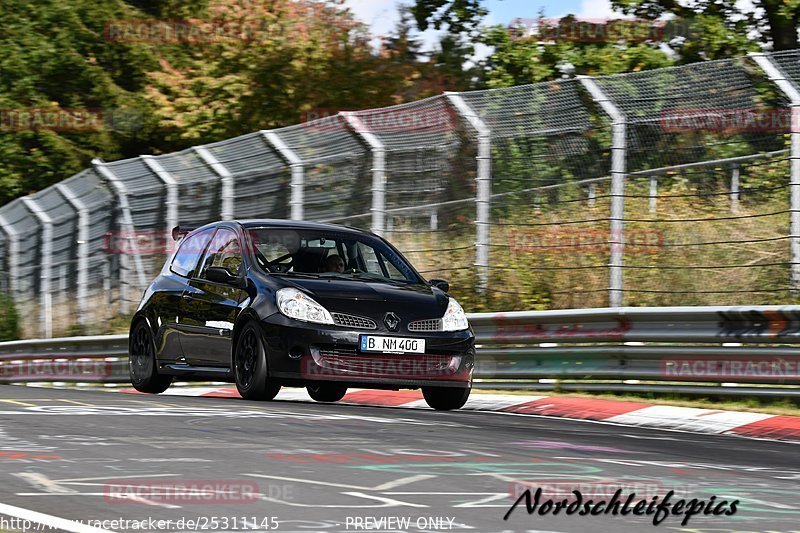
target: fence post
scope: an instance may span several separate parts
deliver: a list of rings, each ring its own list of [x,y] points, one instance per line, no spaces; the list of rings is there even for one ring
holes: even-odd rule
[[[291,197],[290,201],[291,211],[290,215],[292,220],[304,220],[304,190],[305,184],[304,167],[302,159],[274,132],[261,130],[261,133],[266,139],[279,153],[284,160],[290,165],[291,171]]]
[[[731,191],[730,199],[731,203],[731,210],[734,214],[739,212],[739,201],[740,197],[739,193],[740,185],[740,165],[737,163],[733,163],[731,171],[731,183],[730,187]]]
[[[372,201],[371,210],[372,216],[371,231],[377,235],[384,236],[386,228],[386,209],[385,204],[386,182],[386,151],[384,143],[376,136],[370,132],[357,115],[349,112],[340,112],[340,115],[355,133],[361,137],[370,147],[372,155]]]
[[[624,198],[626,174],[626,127],[625,116],[607,96],[592,78],[580,75],[579,80],[590,94],[594,100],[612,120],[612,141],[611,186],[610,197],[611,201],[610,222],[610,264],[609,303],[611,307],[622,307],[624,300],[623,270],[624,250]]]
[[[9,222],[0,214],[0,226],[6,234],[8,238],[7,243],[8,273],[8,291],[10,296],[15,300],[18,292],[18,268],[19,246],[19,234]]]
[[[97,172],[110,183],[116,194],[120,213],[119,226],[126,234],[127,247],[124,253],[120,253],[121,271],[125,269],[125,274],[120,273],[120,312],[124,314],[128,313],[127,289],[131,284],[128,279],[129,263],[128,265],[129,254],[133,256],[133,260],[140,288],[144,288],[147,284],[141,256],[139,252],[137,239],[134,234],[135,228],[128,199],[128,192],[125,185],[107,166],[101,159],[93,159],[92,163]]]
[[[82,326],[88,326],[88,282],[89,266],[88,262],[89,258],[89,214],[88,209],[84,203],[67,187],[62,182],[56,185],[58,192],[67,200],[78,215],[77,250],[77,297],[78,323]]]
[[[658,183],[657,175],[651,174],[649,178],[649,210],[651,214],[656,213],[657,209]]]
[[[487,290],[489,282],[489,255],[492,187],[491,130],[459,93],[446,92],[445,95],[456,110],[476,131],[478,135],[478,145],[476,186],[476,266],[478,270],[479,292],[483,293]]]
[[[41,230],[40,279],[40,317],[42,329],[43,338],[52,338],[53,315],[51,282],[52,282],[53,226],[51,217],[30,197],[23,197],[21,201],[41,224]]]
[[[163,233],[166,243],[172,243],[171,233],[172,229],[179,225],[178,188],[178,184],[174,177],[160,165],[160,163],[151,156],[144,155],[140,157],[146,165],[164,184],[167,190],[166,209],[166,213],[165,218],[167,227]]]
[[[207,148],[200,146],[198,147],[193,147],[193,150],[212,170],[216,174],[220,177],[221,187],[221,210],[220,215],[222,220],[233,220],[235,216],[234,213],[234,181],[233,176],[227,168],[221,163],[216,158]]]
[[[791,141],[790,170],[790,230],[791,264],[791,287],[793,296],[797,296],[800,291],[800,92],[793,82],[784,75],[768,54],[760,53],[750,53],[749,55],[776,85],[790,101],[791,109],[790,137]]]

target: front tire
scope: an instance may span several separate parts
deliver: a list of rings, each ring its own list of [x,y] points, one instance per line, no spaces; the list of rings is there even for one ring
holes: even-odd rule
[[[129,369],[132,386],[139,392],[150,394],[159,394],[167,390],[173,381],[172,376],[160,375],[157,370],[156,350],[152,333],[146,321],[140,320],[133,329],[129,343]]]
[[[334,383],[309,383],[306,388],[309,395],[314,401],[325,403],[332,403],[340,401],[345,395],[348,387]]]
[[[241,397],[247,400],[265,401],[274,399],[280,390],[281,386],[269,382],[268,378],[266,354],[259,329],[254,323],[250,322],[244,328],[238,338],[234,352],[233,362],[236,386]]]
[[[441,411],[446,411],[459,409],[464,406],[468,399],[472,388],[429,387],[422,387],[423,396],[426,402],[431,408]]]

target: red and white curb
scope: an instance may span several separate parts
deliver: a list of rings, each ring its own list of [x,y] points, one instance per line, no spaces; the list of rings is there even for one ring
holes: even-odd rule
[[[654,405],[643,403],[600,399],[522,395],[484,394],[473,391],[467,403],[461,410],[484,411],[599,421],[623,425],[714,434],[736,435],[763,439],[787,441],[800,443],[800,417],[774,415],[759,413]],[[429,409],[419,391],[398,391],[356,390],[348,393],[340,403],[358,405],[422,409]],[[172,387],[164,395],[221,398],[238,398],[239,394],[233,386],[214,387]],[[304,389],[282,389],[275,400],[313,402]],[[121,392],[136,393],[132,388],[116,389]]]

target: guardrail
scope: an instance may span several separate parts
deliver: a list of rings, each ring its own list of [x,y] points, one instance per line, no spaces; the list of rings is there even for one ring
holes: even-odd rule
[[[632,391],[672,392],[760,396],[800,396],[800,311],[800,306],[630,308],[469,314],[478,343],[477,386],[485,388]],[[126,335],[29,340],[0,343],[0,382],[27,382],[46,381],[100,383],[124,383],[128,381]]]

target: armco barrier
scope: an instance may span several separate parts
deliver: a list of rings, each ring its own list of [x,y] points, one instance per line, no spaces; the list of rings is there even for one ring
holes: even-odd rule
[[[498,388],[673,391],[722,394],[799,396],[800,382],[800,306],[632,308],[470,314],[469,319],[476,334],[478,346],[477,386]],[[41,381],[123,383],[127,381],[127,335],[19,341],[0,343],[0,382],[28,382]],[[640,384],[639,380],[658,383]]]

